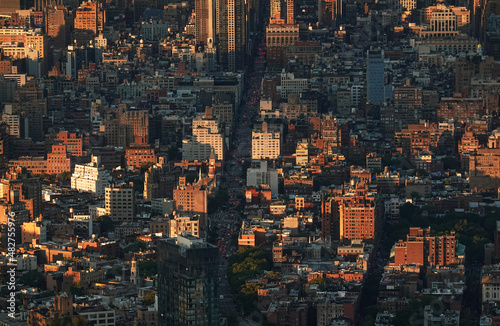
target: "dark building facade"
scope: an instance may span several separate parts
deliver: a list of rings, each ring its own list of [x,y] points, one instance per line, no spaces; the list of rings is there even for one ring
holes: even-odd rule
[[[190,235],[183,235],[176,238],[171,238],[159,241],[158,248],[159,248],[158,269],[159,276],[158,293],[159,307],[158,326],[219,326],[219,312],[218,307],[219,299],[217,295],[218,273],[218,248],[198,238]]]

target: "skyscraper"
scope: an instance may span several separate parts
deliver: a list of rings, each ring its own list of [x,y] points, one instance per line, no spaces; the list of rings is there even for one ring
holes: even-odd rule
[[[247,35],[247,10],[245,0],[220,0],[218,10],[218,18],[219,54],[219,59],[221,64],[226,70],[233,71],[244,69],[246,55]]]
[[[191,235],[184,234],[175,238],[163,239],[158,242],[158,273],[159,277],[158,290],[158,326],[185,326],[189,325],[204,326],[219,326],[219,318],[217,289],[218,277],[218,251],[217,247]]]
[[[60,49],[65,48],[68,43],[68,25],[65,23],[68,17],[68,13],[66,8],[62,6],[51,6],[46,9],[46,27],[47,35],[52,38],[55,48]]]
[[[334,27],[339,25],[340,19],[342,15],[342,0],[318,0],[318,14],[319,24]]]
[[[286,23],[289,24],[295,24],[294,2],[294,1],[295,0],[285,0],[286,4]]]
[[[271,0],[270,3],[270,18],[271,22],[281,20],[281,0]]]
[[[195,12],[196,16],[195,25],[195,35],[197,43],[201,43],[206,44],[211,43],[207,40],[213,40],[215,31],[215,14],[216,16],[215,6],[216,0],[195,0]]]
[[[367,99],[371,104],[376,105],[383,103],[385,99],[384,92],[384,55],[383,51],[377,50],[368,50],[367,53]]]

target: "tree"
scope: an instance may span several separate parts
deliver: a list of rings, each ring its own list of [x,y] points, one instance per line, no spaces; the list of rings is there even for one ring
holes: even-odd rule
[[[143,251],[147,249],[147,245],[145,242],[137,240],[138,241],[136,241],[128,246],[123,250],[126,252],[136,252]]]
[[[146,163],[142,163],[140,167],[140,173],[142,174],[149,170],[148,169],[154,165],[154,163],[152,162],[148,162]]]
[[[229,285],[231,289],[232,293],[236,294],[236,299],[238,306],[248,313],[254,309],[254,303],[257,297],[256,296],[258,289],[254,284],[246,284],[246,280],[251,279],[263,274],[265,270],[269,270],[271,266],[271,258],[269,253],[260,247],[253,247],[249,248],[240,248],[234,255],[229,258],[227,276]]]
[[[282,275],[281,274],[277,272],[272,271],[268,273],[267,273],[266,277],[271,280],[280,280],[282,279]]]
[[[72,175],[72,173],[70,172],[63,172],[57,175],[57,179],[62,180],[70,180]]]
[[[157,274],[157,261],[155,260],[145,260],[138,263],[139,271],[140,275],[144,277],[149,277],[153,276]]]
[[[72,326],[86,326],[88,323],[87,319],[85,317],[73,316],[71,319]]]
[[[106,216],[97,217],[95,220],[95,221],[100,223],[101,227],[101,233],[106,233],[113,232],[114,228],[114,223],[112,219],[109,216],[105,215]]]
[[[147,306],[151,305],[155,303],[155,298],[156,292],[152,292],[145,295],[142,300],[142,303]]]
[[[40,288],[45,288],[45,277],[44,273],[36,271],[37,270],[33,270],[25,273],[19,278],[18,283],[19,284],[28,285],[26,286]]]
[[[419,169],[417,170],[416,171],[416,175],[420,177],[426,177],[430,174],[424,169]]]
[[[76,282],[71,286],[70,291],[71,293],[76,296],[82,296],[86,293],[85,292],[83,288],[81,288],[81,284],[78,282]]]

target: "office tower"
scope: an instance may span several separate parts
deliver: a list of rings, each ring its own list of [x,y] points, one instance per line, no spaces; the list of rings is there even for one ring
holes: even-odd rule
[[[46,13],[46,28],[47,34],[53,41],[54,48],[58,49],[62,49],[66,47],[68,43],[69,35],[68,26],[66,22],[68,18],[68,13],[66,8],[62,6],[55,6],[47,8]]]
[[[78,71],[82,69],[83,66],[88,67],[90,63],[94,63],[98,64],[99,62],[98,52],[93,46],[89,47],[85,46],[75,46],[71,45],[67,47],[66,62],[66,76],[74,79],[78,79]]]
[[[129,185],[124,185],[117,186],[111,185],[105,189],[105,210],[107,215],[115,222],[131,222],[134,217],[134,194],[133,187]]]
[[[384,83],[385,79],[384,72],[384,55],[383,50],[368,50],[367,53],[367,101],[374,105],[379,105],[385,101],[384,90]]]
[[[295,0],[285,0],[286,4],[286,24],[292,25],[295,24],[294,2],[294,1]]]
[[[336,27],[340,24],[340,20],[342,15],[342,0],[318,0],[318,18],[320,24],[332,27]]]
[[[218,16],[219,48],[220,53],[219,57],[220,63],[225,70],[234,71],[240,70],[244,68],[246,56],[247,36],[247,11],[246,2],[243,0],[219,0]]]
[[[499,47],[500,31],[500,0],[483,0],[482,4],[484,8],[482,8],[480,20],[478,28],[479,28],[479,35],[480,41],[485,43],[489,54],[494,56],[498,61],[499,54],[498,56],[500,45]]]
[[[176,238],[163,239],[158,242],[158,319],[158,326],[186,326],[190,325],[203,326],[219,326],[218,295],[218,250],[216,246],[210,244],[203,240],[190,235],[180,235]]]
[[[270,3],[270,22],[273,23],[279,21],[281,21],[281,0],[271,0]]]
[[[19,116],[19,123],[17,128],[19,137],[26,138],[30,138],[34,141],[43,141],[45,138],[43,128],[43,115],[46,114],[46,103],[43,97],[42,90],[33,82],[26,87],[17,90],[13,98],[13,102],[6,104],[5,107],[4,112],[10,115]]]
[[[216,0],[195,0],[195,13],[196,17],[195,24],[195,35],[197,43],[207,44],[214,40],[215,26],[215,8]]]

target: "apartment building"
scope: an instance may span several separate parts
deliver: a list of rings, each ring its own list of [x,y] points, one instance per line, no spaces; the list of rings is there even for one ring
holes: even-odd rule
[[[268,124],[264,121],[260,129],[254,129],[252,132],[252,159],[256,160],[267,159],[277,159],[281,154],[281,133],[269,130],[268,129]]]
[[[135,201],[133,189],[132,185],[126,185],[124,184],[119,186],[111,185],[105,188],[105,207],[106,215],[110,216],[113,221],[124,222],[132,222],[134,215],[134,201]]]
[[[93,157],[93,162],[88,164],[76,164],[74,171],[71,178],[71,188],[80,191],[86,192],[90,192],[94,194],[98,197],[104,196],[106,188],[108,187],[112,179],[111,175],[104,167],[99,165],[98,157]]]

